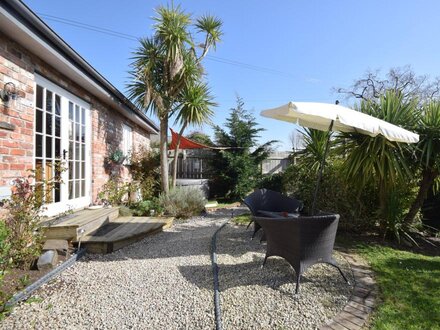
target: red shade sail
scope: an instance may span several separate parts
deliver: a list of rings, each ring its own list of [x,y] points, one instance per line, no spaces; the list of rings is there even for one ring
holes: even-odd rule
[[[182,149],[213,149],[212,147],[201,144],[181,136],[180,139],[180,144],[179,148]],[[170,145],[169,148],[173,150],[175,149],[179,136],[179,134],[172,129],[170,128],[172,136],[172,140]]]

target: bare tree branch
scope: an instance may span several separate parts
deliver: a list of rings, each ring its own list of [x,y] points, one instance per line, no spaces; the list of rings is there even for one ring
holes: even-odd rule
[[[440,96],[440,77],[435,78],[433,82],[427,75],[417,75],[410,66],[403,66],[405,67],[391,68],[384,77],[379,70],[373,71],[368,71],[359,79],[354,81],[352,85],[347,88],[335,88],[334,91],[339,94],[345,95],[346,99],[376,100],[388,90],[400,91],[405,98],[418,98],[421,103],[427,100],[438,99]]]

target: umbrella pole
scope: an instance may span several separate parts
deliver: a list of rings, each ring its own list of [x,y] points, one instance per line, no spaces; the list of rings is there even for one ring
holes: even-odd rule
[[[318,193],[320,184],[322,177],[323,170],[325,163],[325,159],[328,153],[331,131],[333,127],[334,121],[332,120],[328,129],[329,133],[326,143],[323,157],[320,166],[318,174],[318,177],[315,189],[312,206],[311,215],[315,215],[317,198]]]

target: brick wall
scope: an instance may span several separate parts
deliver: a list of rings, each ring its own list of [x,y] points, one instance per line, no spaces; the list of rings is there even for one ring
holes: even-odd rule
[[[5,83],[10,82],[14,83],[18,90],[19,100],[10,100],[7,106],[0,100],[0,121],[2,127],[10,125],[11,129],[0,128],[0,186],[7,186],[10,180],[17,177],[26,175],[27,171],[33,167],[33,140],[34,112],[33,105],[34,83],[33,81],[34,77],[30,64],[30,57],[21,52],[19,47],[0,35],[0,89],[3,89]]]
[[[140,128],[125,120],[120,116],[116,116],[107,108],[99,105],[92,110],[92,148],[93,160],[92,172],[93,182],[92,186],[93,192],[93,201],[94,201],[102,185],[106,183],[108,179],[108,175],[104,167],[105,159],[108,155],[117,149],[122,149],[122,140],[123,132],[122,123],[131,126],[133,130],[132,134],[133,146],[135,149],[142,145],[149,148],[150,144],[150,138],[148,134]],[[123,167],[121,174],[123,180],[127,182],[130,178],[127,168]]]
[[[149,147],[149,134],[133,123],[129,121],[115,110],[111,109],[79,86],[60,74],[39,58],[30,53],[26,49],[4,36],[0,35],[0,89],[8,82],[12,82],[16,85],[19,98],[11,101],[6,107],[0,100],[0,124],[5,123],[1,127],[13,125],[14,129],[0,128],[0,187],[5,188],[13,178],[27,175],[29,170],[33,168],[34,145],[34,103],[35,71],[39,73],[71,93],[91,104],[92,130],[92,139],[91,143],[92,155],[92,200],[94,201],[101,186],[109,179],[104,167],[104,159],[112,151],[121,147],[122,137],[122,124],[125,123],[133,128],[133,145],[145,145]],[[128,171],[124,170],[123,176],[127,181],[129,178]]]

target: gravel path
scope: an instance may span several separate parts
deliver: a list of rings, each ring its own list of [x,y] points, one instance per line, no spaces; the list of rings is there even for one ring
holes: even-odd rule
[[[212,273],[210,257],[211,238],[216,230],[230,215],[230,210],[205,217],[194,218],[184,222],[176,222],[172,228],[111,254],[105,255],[88,255],[37,292],[32,303],[22,303],[15,307],[10,316],[0,323],[0,329],[210,329],[215,329],[214,315]],[[334,270],[327,266],[315,266],[303,276],[300,297],[293,297],[293,271],[287,263],[280,258],[270,258],[264,269],[259,269],[264,256],[265,246],[249,239],[251,232],[242,227],[227,225],[218,235],[217,250],[219,256],[222,320],[225,329],[312,329],[340,311],[347,300],[351,290]],[[344,261],[338,258],[347,274],[351,276]]]
[[[194,218],[185,222],[178,222],[170,229],[108,255],[88,255],[37,292],[38,301],[30,303],[22,303],[14,308],[12,314],[0,323],[0,329],[163,329],[214,329],[214,313],[210,251],[211,238],[218,227],[226,218],[224,213],[216,216]]]

